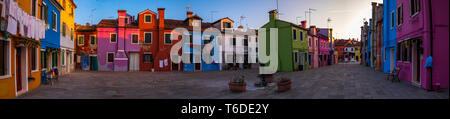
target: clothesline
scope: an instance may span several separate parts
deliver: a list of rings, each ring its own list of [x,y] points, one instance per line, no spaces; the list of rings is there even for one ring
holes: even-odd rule
[[[31,16],[27,13],[22,10],[18,5],[18,3],[13,0],[6,0],[7,8],[9,12],[7,13],[6,17],[8,17],[8,26],[7,31],[12,34],[20,34],[23,36],[39,40],[39,39],[43,39],[45,38],[45,34],[46,26],[45,22],[33,16]],[[19,26],[19,29],[17,29],[17,26]]]

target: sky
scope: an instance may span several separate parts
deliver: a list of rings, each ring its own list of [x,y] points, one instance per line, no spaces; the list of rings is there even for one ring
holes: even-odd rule
[[[203,18],[203,22],[208,22],[215,21],[224,17],[228,17],[235,21],[235,27],[240,25],[251,28],[258,28],[265,24],[269,21],[269,11],[277,8],[277,0],[74,0],[78,8],[75,10],[75,21],[78,25],[87,23],[96,24],[102,19],[117,19],[117,9],[127,10],[128,14],[135,16],[139,13],[147,9],[157,12],[157,8],[166,8],[165,15],[166,19],[174,19],[185,20],[187,7],[190,6],[193,12]],[[333,28],[334,35],[337,39],[360,38],[360,28],[363,24],[364,18],[368,20],[371,16],[371,2],[383,3],[383,0],[278,0],[279,19],[294,23],[298,23],[303,20],[312,20],[307,24],[315,25],[320,28]],[[316,10],[311,13],[311,19],[305,12],[310,8]],[[328,23],[328,18],[332,20]]]

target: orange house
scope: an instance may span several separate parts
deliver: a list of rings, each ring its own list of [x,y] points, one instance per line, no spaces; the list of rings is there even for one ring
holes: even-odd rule
[[[140,32],[139,36],[140,54],[140,66],[139,64],[140,71],[153,71],[154,69],[154,56],[157,55],[158,51],[158,25],[159,21],[157,19],[157,13],[147,9],[147,10],[143,11],[138,14],[138,19]]]
[[[0,99],[8,99],[16,97],[29,91],[40,86],[41,82],[40,58],[40,52],[39,54],[40,45],[40,41],[41,40],[29,37],[27,30],[30,27],[26,25],[19,25],[13,30],[18,32],[10,32],[10,30],[6,28],[13,28],[6,24],[13,22],[20,23],[20,20],[15,18],[20,18],[3,11],[8,11],[12,8],[16,6],[10,6],[9,2],[17,2],[17,6],[25,13],[30,16],[41,18],[41,12],[42,0],[0,0],[0,10],[2,25],[7,27],[2,28],[0,34]]]

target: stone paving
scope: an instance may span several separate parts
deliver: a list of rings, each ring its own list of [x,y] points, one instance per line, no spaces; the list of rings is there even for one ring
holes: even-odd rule
[[[36,89],[18,97],[18,99],[449,99],[448,88],[442,92],[430,92],[412,85],[404,81],[397,83],[393,83],[385,79],[384,74],[376,71],[370,68],[354,64],[339,64],[331,66],[299,72],[279,73],[276,77],[287,77],[293,79],[292,90],[284,93],[280,93],[276,92],[276,87],[268,88],[257,88],[252,85],[260,80],[256,77],[259,70],[240,70],[240,73],[246,74],[247,88],[247,92],[243,93],[233,93],[229,91],[228,86],[229,80],[238,73],[236,71],[194,72],[75,72],[61,77],[59,81],[53,86],[43,85]]]

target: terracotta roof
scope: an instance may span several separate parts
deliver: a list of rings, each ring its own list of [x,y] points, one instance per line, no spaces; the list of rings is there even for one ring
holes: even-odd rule
[[[191,29],[193,28],[188,26],[188,22],[183,20],[166,19],[165,19],[164,23],[165,25],[165,29],[169,29],[182,28],[187,28],[189,30],[193,30]],[[212,25],[211,23],[204,23],[203,21],[202,26],[202,30],[206,30],[205,29],[213,26]]]
[[[101,20],[98,24],[98,27],[118,27],[118,23],[117,19],[105,19]],[[126,26],[128,28],[138,28],[138,27],[137,23],[133,23]]]
[[[76,31],[96,31],[97,25],[92,25],[88,26],[84,25],[76,25]]]
[[[228,17],[226,17],[221,19],[220,19],[210,24],[215,24],[219,22],[224,19],[228,19],[233,22],[235,22]]]

